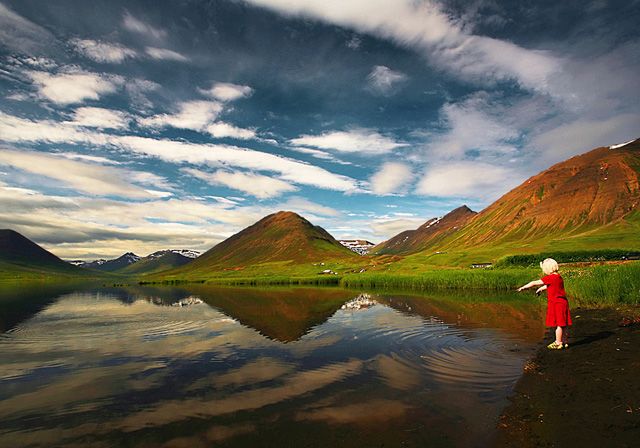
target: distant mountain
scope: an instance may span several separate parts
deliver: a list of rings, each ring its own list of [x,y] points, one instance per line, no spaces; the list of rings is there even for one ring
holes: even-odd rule
[[[128,252],[115,259],[110,260],[106,260],[102,259],[87,263],[81,267],[92,269],[94,269],[106,272],[112,272],[119,271],[134,263],[138,262],[142,258],[132,252]]]
[[[48,274],[54,274],[58,273],[66,275],[86,275],[87,271],[67,263],[16,231],[8,229],[0,229],[0,263],[2,266],[3,274],[8,274],[11,270],[32,272],[35,276],[38,272],[44,272]]]
[[[247,266],[269,262],[314,262],[332,259],[352,259],[358,256],[339,243],[323,227],[315,226],[294,212],[283,211],[267,216],[250,226],[218,244],[185,267],[185,272],[192,271],[210,272],[212,270],[240,270]]]
[[[168,249],[164,250],[158,251],[148,255],[148,256],[144,258],[157,258],[165,255],[168,253],[172,253],[181,255],[187,258],[194,259],[201,255],[201,253],[197,251],[186,249]]]
[[[339,243],[351,250],[361,255],[366,255],[371,248],[375,246],[374,244],[366,240],[338,240]]]
[[[388,240],[377,245],[369,251],[372,254],[390,254],[399,255],[413,253],[421,251],[433,246],[437,243],[461,228],[471,219],[478,214],[464,205],[439,218],[432,218],[417,229],[404,231]]]
[[[151,254],[134,263],[127,265],[116,272],[123,274],[153,274],[182,266],[193,261],[196,257],[182,255],[187,252],[190,256],[198,253],[194,251],[162,250]]]

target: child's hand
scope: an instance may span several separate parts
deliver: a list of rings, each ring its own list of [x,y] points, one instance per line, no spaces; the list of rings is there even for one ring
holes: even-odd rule
[[[540,287],[536,290],[536,295],[538,295],[543,291],[547,289],[547,287],[548,286],[544,285]]]
[[[521,288],[520,286],[517,290],[517,292],[520,292],[524,290],[525,289],[526,289],[523,285]]]

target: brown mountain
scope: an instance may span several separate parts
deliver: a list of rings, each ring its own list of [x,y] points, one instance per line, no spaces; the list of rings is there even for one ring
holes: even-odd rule
[[[315,226],[305,219],[295,213],[287,211],[282,211],[267,216],[250,226],[218,244],[184,267],[187,271],[200,271],[222,269],[242,269],[247,266],[274,261],[312,262],[322,261],[326,259],[342,259],[355,258],[359,256],[343,246],[321,227]]]
[[[407,254],[421,251],[436,244],[462,227],[472,218],[478,214],[464,205],[439,218],[435,218],[431,219],[415,230],[407,230],[377,245],[369,251],[372,254]]]
[[[450,239],[450,246],[470,246],[499,241],[522,241],[552,237],[568,240],[592,239],[596,235],[610,241],[606,244],[623,244],[630,227],[636,227],[640,200],[640,139],[620,147],[600,147],[557,164],[527,180],[522,184],[509,192],[481,212]]]

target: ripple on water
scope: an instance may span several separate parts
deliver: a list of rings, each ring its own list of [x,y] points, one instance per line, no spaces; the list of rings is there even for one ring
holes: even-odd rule
[[[366,340],[371,344],[385,344],[387,351],[399,360],[440,384],[460,390],[479,393],[492,393],[498,389],[511,388],[521,374],[524,357],[515,355],[510,349],[518,345],[518,341],[499,331],[465,328],[455,325],[449,325],[439,319],[408,315],[382,305],[377,305],[367,310],[358,312],[358,338]],[[354,321],[354,315],[336,317],[350,321]]]

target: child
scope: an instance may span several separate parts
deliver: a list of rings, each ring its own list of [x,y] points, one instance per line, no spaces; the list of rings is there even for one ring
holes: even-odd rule
[[[547,302],[546,327],[556,327],[555,334],[555,341],[548,345],[547,348],[552,349],[559,349],[568,348],[568,328],[572,323],[566,294],[562,277],[558,274],[558,263],[550,258],[546,258],[540,265],[545,276],[538,280],[534,280],[519,288],[518,292],[535,286],[539,286],[536,292],[538,295],[542,290],[547,290]]]

